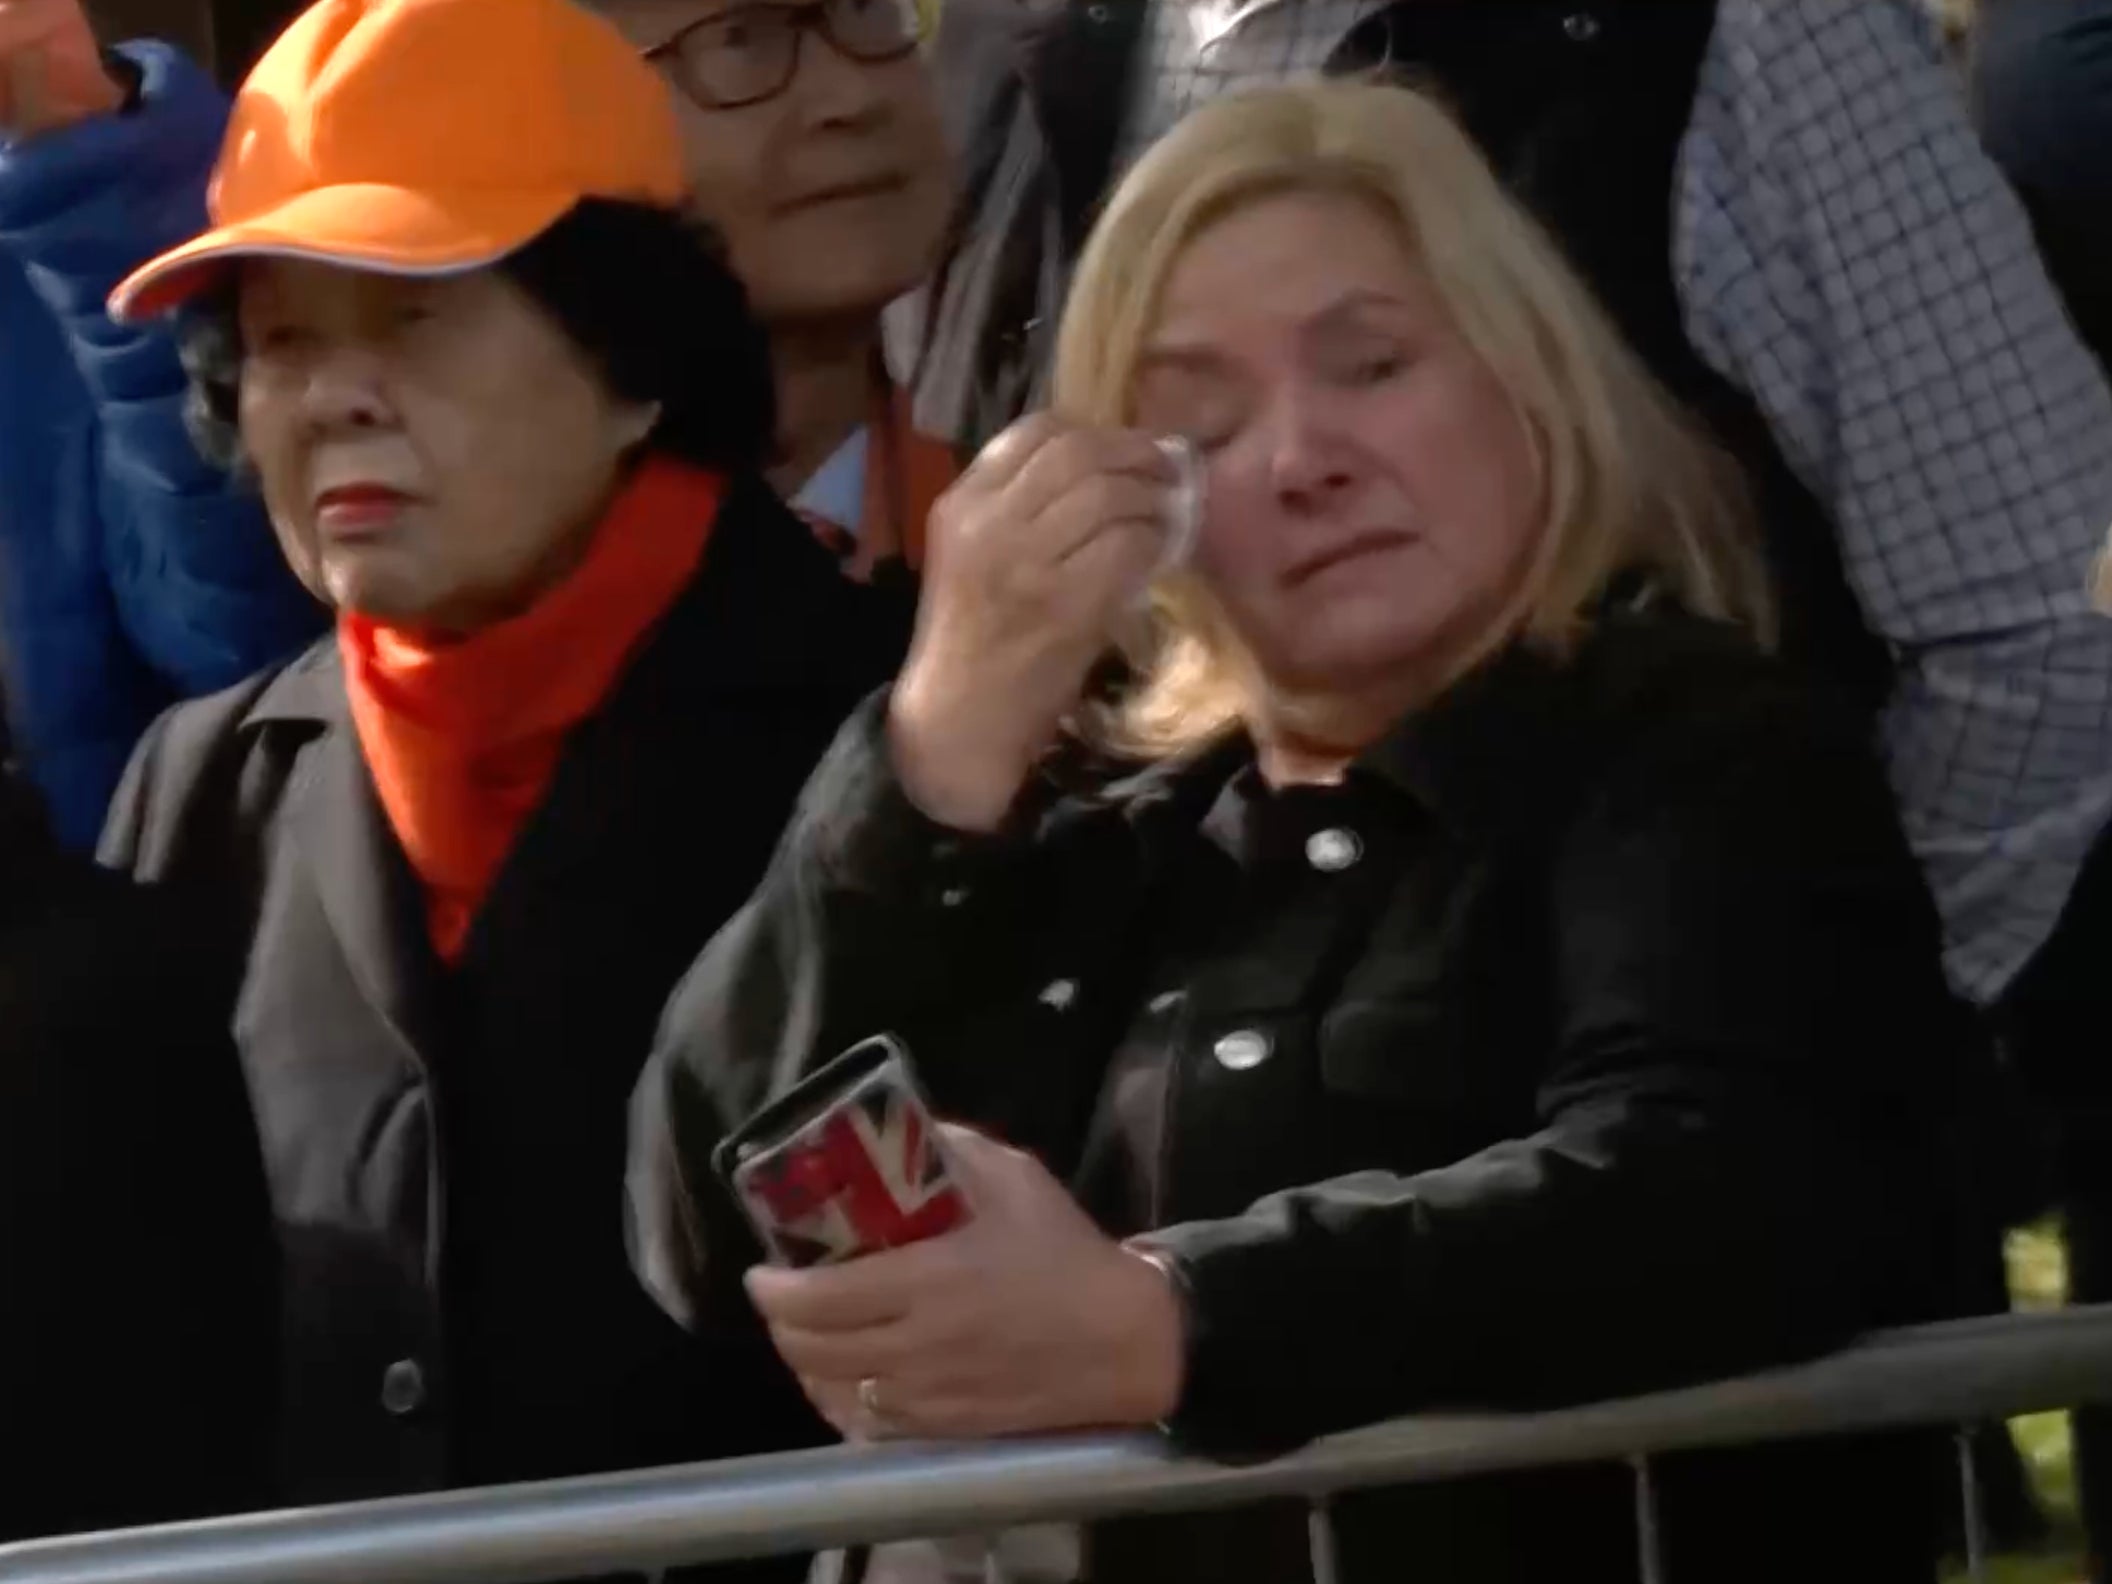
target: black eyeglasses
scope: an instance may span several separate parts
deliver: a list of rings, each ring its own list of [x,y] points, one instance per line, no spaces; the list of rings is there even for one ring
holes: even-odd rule
[[[785,91],[797,74],[804,35],[814,31],[842,55],[854,61],[877,64],[901,59],[918,48],[921,30],[916,0],[812,0],[803,4],[762,3],[739,6],[691,25],[646,53],[646,59],[664,67],[688,96],[705,109],[735,109],[765,101]]]

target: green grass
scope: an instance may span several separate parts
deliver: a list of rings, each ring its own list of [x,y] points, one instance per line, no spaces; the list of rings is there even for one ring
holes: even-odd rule
[[[2005,1555],[1992,1560],[1989,1571],[1990,1584],[2077,1584],[2084,1577],[2068,1420],[2063,1413],[2025,1415],[2010,1422],[2011,1433],[2022,1452],[2031,1482],[2053,1527],[2053,1537],[2040,1552],[2028,1555]],[[2065,1260],[2058,1231],[2049,1225],[2012,1233],[2006,1249],[2012,1299],[2020,1311],[2058,1307],[2065,1295]],[[1962,1565],[1952,1577],[1964,1580]]]
[[[1989,1584],[2076,1584],[2083,1578],[2082,1565],[2077,1553],[2056,1555],[2030,1556],[2003,1556],[1992,1559],[1988,1571]],[[1965,1578],[1962,1570],[1953,1577],[1961,1581]]]

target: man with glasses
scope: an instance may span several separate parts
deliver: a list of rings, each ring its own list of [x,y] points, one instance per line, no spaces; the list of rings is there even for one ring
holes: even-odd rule
[[[818,3],[730,3],[726,0],[593,0],[677,88],[695,203],[722,237],[776,351],[782,456],[773,481],[862,578],[916,564],[925,511],[954,473],[951,449],[916,433],[885,369],[880,326],[882,309],[923,281],[937,254],[954,198],[953,176],[935,98],[919,51],[919,12],[915,0],[822,0]]]

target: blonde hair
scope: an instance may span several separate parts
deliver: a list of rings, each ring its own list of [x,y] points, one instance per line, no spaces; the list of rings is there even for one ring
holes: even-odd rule
[[[1617,577],[1631,572],[1693,613],[1742,625],[1763,642],[1773,641],[1773,607],[1735,468],[1649,374],[1538,225],[1506,194],[1470,140],[1430,98],[1397,86],[1351,81],[1275,88],[1221,100],[1193,114],[1144,156],[1113,196],[1080,260],[1057,341],[1053,405],[1081,421],[1130,422],[1133,382],[1169,276],[1186,248],[1214,223],[1249,205],[1288,193],[1331,192],[1358,200],[1392,224],[1466,341],[1506,389],[1543,461],[1547,518],[1518,593],[1452,674],[1470,669],[1516,637],[1566,655]],[[1142,681],[1095,733],[1147,755],[1178,752],[1222,731],[1242,714],[1238,656],[1212,602],[1192,576],[1169,575],[1154,589],[1152,634],[1133,653]]]

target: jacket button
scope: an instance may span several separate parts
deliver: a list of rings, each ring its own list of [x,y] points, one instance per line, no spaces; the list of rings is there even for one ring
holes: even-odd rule
[[[381,1394],[381,1404],[389,1414],[398,1417],[406,1417],[416,1412],[425,1403],[427,1388],[422,1368],[415,1359],[401,1359],[390,1364],[384,1372]]]
[[[1580,43],[1586,43],[1598,38],[1602,25],[1598,17],[1589,11],[1578,11],[1565,17],[1563,23],[1564,32],[1570,40]]]
[[[1213,1054],[1220,1065],[1231,1071],[1246,1071],[1259,1066],[1270,1057],[1273,1047],[1269,1036],[1260,1030],[1244,1029],[1225,1034],[1215,1043]]]
[[[1353,831],[1341,828],[1330,828],[1316,832],[1308,838],[1305,847],[1306,858],[1313,869],[1326,873],[1340,872],[1354,866],[1361,858],[1363,849],[1361,841]]]

